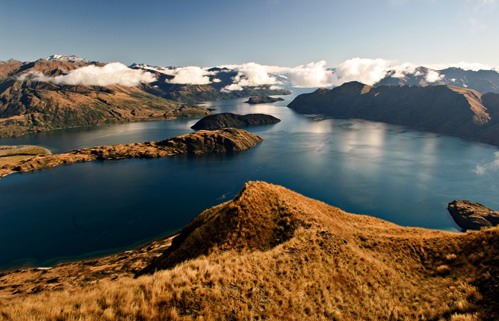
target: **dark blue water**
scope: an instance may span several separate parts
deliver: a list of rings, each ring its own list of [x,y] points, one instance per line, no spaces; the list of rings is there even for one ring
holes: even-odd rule
[[[263,180],[285,186],[310,197],[318,199],[352,212],[370,214],[402,225],[455,230],[455,226],[446,211],[446,204],[453,199],[469,199],[481,202],[493,208],[499,208],[499,161],[494,163],[497,151],[495,147],[432,134],[408,131],[403,128],[384,124],[355,120],[325,120],[297,114],[285,107],[292,96],[275,105],[246,105],[242,99],[209,103],[210,107],[240,113],[261,112],[271,114],[283,120],[275,125],[249,129],[265,138],[264,142],[250,150],[236,154],[191,158],[184,157],[164,159],[97,162],[60,167],[34,173],[10,175],[0,181],[0,268],[24,265],[50,265],[60,261],[100,255],[128,248],[176,231],[206,208],[233,198],[247,180]],[[148,122],[59,131],[11,139],[0,140],[0,144],[39,144],[58,152],[80,147],[162,139],[188,132],[195,119],[178,121]]]

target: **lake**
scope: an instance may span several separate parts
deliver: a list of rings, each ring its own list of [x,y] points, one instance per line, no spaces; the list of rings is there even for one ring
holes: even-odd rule
[[[207,208],[233,198],[248,180],[261,180],[282,185],[305,195],[339,207],[350,212],[368,214],[403,225],[456,231],[456,227],[446,210],[447,203],[455,199],[467,199],[480,202],[492,208],[499,208],[499,161],[496,147],[428,133],[423,133],[396,126],[359,120],[335,120],[297,114],[286,107],[295,95],[306,90],[296,90],[295,94],[284,97],[285,101],[274,104],[248,105],[241,99],[205,103],[216,112],[263,113],[274,115],[282,120],[279,124],[247,129],[265,138],[263,142],[253,149],[232,155],[217,155],[147,160],[129,160],[87,163],[60,167],[33,173],[9,175],[0,181],[0,269],[28,266],[48,266],[57,262],[101,255],[130,248],[178,230]],[[173,120],[113,125],[56,131],[10,139],[0,139],[0,144],[32,144],[46,146],[54,152],[99,145],[159,140],[189,132],[196,120]]]

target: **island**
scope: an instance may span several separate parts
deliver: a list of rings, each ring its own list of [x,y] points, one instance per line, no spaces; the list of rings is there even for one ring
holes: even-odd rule
[[[252,104],[256,104],[273,103],[279,101],[283,101],[284,99],[279,97],[275,98],[276,97],[266,96],[252,96],[244,103]]]
[[[167,157],[181,155],[190,155],[197,156],[209,153],[229,153],[242,151],[255,146],[263,139],[259,136],[241,129],[227,128],[213,131],[204,130],[179,136],[161,141],[154,141],[139,143],[122,144],[107,146],[101,146],[79,149],[65,153],[49,155],[40,155],[32,157],[28,159],[22,160],[15,164],[6,164],[0,167],[0,178],[12,173],[21,172],[26,172],[55,167],[61,165],[100,160],[114,160],[134,158],[154,158]]]
[[[190,128],[197,130],[210,130],[233,127],[239,127],[254,126],[274,124],[280,122],[280,119],[270,115],[264,114],[258,114],[260,113],[242,115],[231,113],[219,113],[203,117]]]

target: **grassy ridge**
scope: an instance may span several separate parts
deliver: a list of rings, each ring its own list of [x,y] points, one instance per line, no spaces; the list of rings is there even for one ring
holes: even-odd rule
[[[494,228],[478,232],[457,233],[402,227],[372,217],[349,214],[323,203],[305,197],[281,187],[261,182],[251,182],[234,200],[207,210],[182,231],[168,251],[151,261],[148,271],[159,270],[135,279],[130,276],[114,280],[104,279],[80,286],[38,288],[37,293],[13,295],[0,300],[0,320],[279,320],[497,320],[499,228]],[[174,262],[167,270],[161,270],[166,262]]]

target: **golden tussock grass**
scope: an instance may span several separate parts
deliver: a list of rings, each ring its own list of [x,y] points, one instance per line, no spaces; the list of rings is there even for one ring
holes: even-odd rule
[[[43,291],[37,294],[14,296],[0,302],[0,320],[276,320],[497,320],[499,228],[494,228],[478,232],[457,233],[402,227],[372,217],[349,214],[323,203],[312,200],[281,187],[261,182],[250,182],[236,199],[207,210],[182,231],[169,250],[150,264],[138,278],[122,278],[115,281],[104,280],[82,287],[70,287],[60,291]]]

